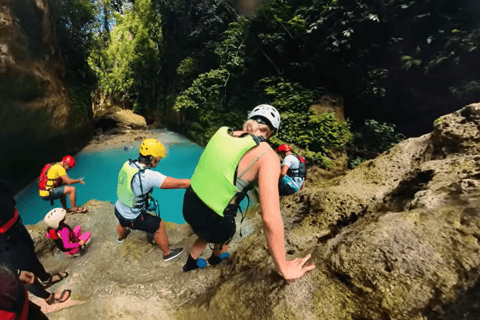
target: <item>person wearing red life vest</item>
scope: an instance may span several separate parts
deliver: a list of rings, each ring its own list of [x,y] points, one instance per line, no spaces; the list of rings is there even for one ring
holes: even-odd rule
[[[27,281],[26,286],[28,291],[41,298],[45,299],[47,304],[59,303],[64,302],[70,298],[70,290],[64,290],[61,292],[51,293],[45,290],[47,288],[69,276],[67,272],[59,272],[55,274],[48,273],[36,256],[34,243],[29,233],[23,224],[20,216],[15,207],[16,202],[14,196],[12,185],[6,181],[0,179],[0,263],[10,270],[21,276],[20,270],[27,271],[35,275],[33,281]]]
[[[281,168],[279,187],[280,195],[289,195],[304,189],[304,181],[306,177],[306,171],[305,160],[300,156],[292,152],[292,148],[287,144],[283,144],[278,147],[277,152],[282,156],[283,160]]]
[[[67,154],[59,163],[45,165],[41,173],[39,180],[39,194],[42,199],[51,202],[53,206],[53,200],[60,199],[62,205],[65,210],[77,213],[83,213],[87,212],[87,208],[76,205],[76,188],[72,184],[80,183],[85,185],[85,182],[80,179],[72,179],[67,175],[66,171],[74,167],[75,165],[75,161],[73,157]],[[66,202],[66,198],[67,194],[71,205],[71,209],[68,209]]]
[[[16,275],[12,270],[8,269],[4,264],[0,264],[0,319],[5,320],[46,320],[48,319],[38,306],[28,299],[28,294],[24,285],[29,284],[33,284],[35,277],[33,273],[26,271],[17,271]]]

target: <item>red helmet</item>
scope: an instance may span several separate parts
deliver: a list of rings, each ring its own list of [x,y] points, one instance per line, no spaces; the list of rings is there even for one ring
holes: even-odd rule
[[[277,150],[278,153],[283,152],[287,152],[292,150],[292,149],[289,144],[283,144],[279,146]]]
[[[69,165],[70,168],[73,168],[75,165],[75,161],[73,157],[69,155],[68,155],[64,157],[63,156],[62,161],[68,165]]]

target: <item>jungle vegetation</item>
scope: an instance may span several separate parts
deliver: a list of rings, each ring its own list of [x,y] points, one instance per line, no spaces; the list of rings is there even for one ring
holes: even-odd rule
[[[86,104],[93,92],[102,94],[112,102],[128,101],[133,110],[145,116],[148,121],[176,112],[182,112],[184,120],[181,131],[203,146],[219,126],[239,127],[249,109],[260,103],[268,103],[278,108],[282,115],[281,130],[272,143],[290,142],[301,148],[309,161],[327,167],[337,153],[348,152],[351,167],[386,150],[404,137],[428,132],[435,118],[480,98],[480,68],[478,64],[480,36],[480,3],[468,0],[451,1],[445,0],[265,0],[256,2],[255,10],[244,11],[245,0],[51,0],[59,45],[65,58],[66,80],[71,84],[73,100]],[[309,108],[323,96],[343,101],[348,121],[340,121],[331,113],[316,114]]]

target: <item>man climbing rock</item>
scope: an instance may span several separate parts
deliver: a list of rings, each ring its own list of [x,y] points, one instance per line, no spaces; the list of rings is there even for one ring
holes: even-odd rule
[[[88,212],[86,208],[81,206],[77,207],[76,204],[76,188],[70,185],[78,183],[85,185],[85,182],[81,179],[72,179],[67,175],[66,171],[74,167],[75,165],[75,161],[73,157],[69,155],[63,157],[61,162],[54,164],[46,164],[42,170],[39,180],[39,194],[42,199],[51,202],[53,206],[53,200],[60,199],[61,202],[64,209],[76,213],[83,213]],[[68,209],[66,202],[66,198],[67,194],[71,205],[71,209]]]
[[[182,252],[183,248],[170,249],[163,220],[160,217],[152,215],[147,212],[149,208],[149,202],[153,202],[151,195],[153,188],[168,189],[181,189],[190,187],[190,179],[177,179],[168,177],[157,171],[151,170],[158,165],[162,158],[166,157],[166,149],[157,139],[145,139],[140,147],[138,160],[130,160],[125,162],[120,171],[118,178],[117,194],[118,199],[115,205],[115,214],[119,222],[117,226],[118,242],[122,242],[127,236],[130,231],[128,228],[136,230],[141,230],[154,235],[154,241],[159,246],[163,253],[163,257],[164,261],[169,261],[179,256]]]
[[[304,181],[306,177],[306,171],[305,160],[300,156],[292,152],[292,148],[287,144],[283,144],[278,147],[277,151],[283,159],[281,169],[279,187],[280,195],[289,195],[304,189]]]

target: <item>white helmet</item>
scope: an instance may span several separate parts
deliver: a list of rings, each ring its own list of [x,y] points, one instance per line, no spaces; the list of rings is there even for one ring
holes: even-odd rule
[[[255,118],[257,117],[261,117],[269,121],[269,124],[274,128],[275,132],[278,131],[280,123],[280,115],[278,111],[272,106],[267,104],[262,104],[257,106],[249,113],[248,118],[249,119]]]
[[[44,221],[48,227],[55,229],[59,227],[60,222],[64,219],[66,214],[66,210],[62,208],[56,208],[54,209],[53,209],[47,213],[44,219]]]

